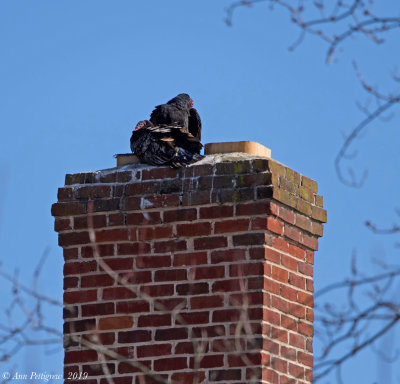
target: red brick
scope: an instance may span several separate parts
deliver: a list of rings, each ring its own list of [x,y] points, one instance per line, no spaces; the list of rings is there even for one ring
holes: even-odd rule
[[[89,272],[93,272],[97,270],[97,264],[94,260],[89,262],[81,262],[65,263],[64,266],[64,276],[69,275],[84,274]]]
[[[164,329],[160,329],[156,330],[155,336],[155,340],[157,341],[176,340],[187,339],[188,337],[188,332],[186,328],[179,328],[173,327],[175,328]]]
[[[289,284],[290,284],[302,289],[305,289],[305,282],[306,282],[304,278],[297,275],[293,273],[289,273]]]
[[[65,261],[73,260],[78,258],[78,248],[69,248],[67,249],[63,249],[63,256]]]
[[[101,330],[111,330],[109,329],[115,330],[127,328],[131,328],[134,322],[134,318],[131,316],[114,316],[112,317],[103,317],[99,319],[98,328]]]
[[[285,328],[296,332],[297,330],[297,319],[293,319],[292,317],[286,316],[282,314],[281,317],[281,326]]]
[[[304,260],[305,258],[305,250],[292,244],[288,244],[288,252],[292,255],[301,260]]]
[[[103,287],[110,286],[114,285],[115,281],[115,278],[107,274],[101,274],[97,275],[81,276],[81,286],[82,288],[95,287]]]
[[[137,343],[146,342],[151,340],[151,331],[147,330],[136,330],[132,331],[118,332],[118,343]]]
[[[159,224],[161,223],[161,219],[160,212],[152,212],[138,213],[137,212],[133,213],[127,214],[126,219],[126,224],[129,225],[144,225],[155,224]]]
[[[192,252],[194,253],[190,253],[174,254],[174,258],[173,265],[176,266],[187,266],[196,265],[207,264],[207,253],[205,252]]]
[[[86,244],[90,243],[89,233],[85,231],[81,232],[79,232],[61,233],[59,235],[58,244],[63,247],[81,244]]]
[[[211,234],[211,224],[207,222],[201,222],[203,223],[185,224],[178,224],[176,228],[177,228],[177,233],[178,237],[196,237],[200,236],[209,235]]]
[[[297,213],[295,216],[296,218],[295,220],[296,226],[309,232],[311,232],[312,224],[312,223],[309,217]]]
[[[97,352],[93,350],[82,350],[80,351],[69,351],[65,353],[65,357],[64,362],[65,364],[69,364],[87,362],[97,361]]]
[[[233,244],[235,246],[248,246],[261,245],[265,244],[265,234],[263,233],[249,233],[245,234],[237,235],[232,236]]]
[[[142,198],[142,203],[141,207],[145,209],[154,208],[159,208],[172,207],[179,206],[180,204],[180,199],[178,195],[152,195],[150,196],[146,196]]]
[[[297,356],[298,361],[302,364],[303,364],[311,368],[313,367],[313,356],[310,354],[304,353],[300,351],[298,351]]]
[[[228,220],[217,222],[215,223],[214,232],[216,234],[225,233],[236,232],[240,232],[247,231],[249,227],[249,223],[250,223],[249,219],[238,219],[234,220]]]
[[[303,262],[299,262],[298,269],[299,267],[299,272],[305,275],[313,277],[313,266],[309,264]]]
[[[228,292],[241,291],[242,280],[238,279],[231,279],[229,280],[221,280],[217,281],[212,284],[212,292]]]
[[[280,345],[277,343],[269,339],[263,339],[263,350],[266,351],[267,351],[272,354],[279,355],[279,351]]]
[[[131,258],[115,258],[111,259],[104,259],[102,260],[110,269],[114,271],[125,270],[131,270],[133,267],[133,259]]]
[[[185,357],[174,357],[170,358],[160,359],[154,361],[154,367],[155,371],[171,371],[181,370],[187,368],[187,358]]]
[[[82,258],[91,258],[95,257],[93,249],[95,248],[96,252],[97,252],[97,256],[103,257],[104,256],[113,256],[114,254],[114,244],[93,244],[95,245],[86,246],[81,248],[81,254]]]
[[[293,227],[286,225],[285,226],[284,233],[285,237],[286,237],[296,242],[297,242],[301,243],[303,238],[302,234],[300,231]]]
[[[154,242],[155,252],[157,253],[174,252],[185,251],[187,248],[186,241],[184,240],[172,240],[168,241]]]
[[[306,253],[306,262],[308,262],[310,264],[314,264],[314,252],[312,251],[307,250]]]
[[[170,355],[171,353],[171,344],[156,344],[154,345],[148,345],[138,346],[137,349],[137,354],[138,358],[157,356],[163,356]]]
[[[54,223],[54,230],[57,232],[65,231],[73,229],[72,228],[70,219],[56,219]]]
[[[206,355],[201,358],[200,364],[200,368],[210,368],[223,367],[224,365],[224,357],[223,353],[218,355]],[[194,366],[194,361],[192,357],[191,360],[191,366]]]
[[[156,193],[160,191],[160,185],[161,185],[159,181],[141,181],[143,182],[138,182],[127,184],[125,186],[125,194],[126,196],[135,195],[148,195]]]
[[[271,335],[272,339],[277,340],[278,340],[284,343],[288,343],[288,339],[289,335],[287,331],[279,328],[271,327]]]
[[[90,220],[87,216],[82,216],[74,217],[74,229],[79,229],[98,228],[105,227],[107,222],[107,218],[106,215],[93,215]],[[87,224],[90,223],[90,225]]]
[[[298,325],[298,329],[299,333],[306,336],[311,337],[314,335],[314,329],[312,325],[313,324],[309,324],[301,322]]]
[[[160,179],[175,178],[177,175],[178,170],[176,169],[171,168],[167,167],[158,167],[160,168],[155,168],[148,170],[146,170],[146,169],[142,171],[142,180],[149,180]]]
[[[212,266],[208,267],[200,267],[192,268],[190,272],[191,275],[193,275],[193,279],[197,280],[216,279],[223,277],[224,277],[225,273],[225,269],[224,266]]]
[[[259,353],[239,353],[237,354],[233,355],[228,355],[228,363],[229,367],[242,367],[250,365],[259,365],[261,362],[261,354]]]
[[[194,246],[195,250],[211,249],[228,247],[227,246],[227,238],[222,236],[217,236],[219,237],[209,237],[199,238],[194,240]]]
[[[149,227],[139,228],[139,240],[142,241],[150,240],[155,239],[169,238],[173,236],[172,226],[160,226],[158,227]]]
[[[287,373],[288,366],[288,362],[282,359],[276,357],[272,357],[271,362],[271,367],[275,370],[282,373]]]
[[[303,244],[307,247],[313,250],[318,250],[318,238],[306,235],[303,236],[302,244]]]
[[[118,371],[120,374],[133,373],[138,373],[142,374],[143,369],[141,368],[142,367],[146,367],[148,369],[152,368],[151,367],[151,360],[140,360],[140,361],[141,367],[134,366],[132,363],[128,362],[120,362],[118,365]],[[146,377],[144,376],[145,384],[146,382]],[[155,383],[150,383],[153,384],[157,384]],[[108,381],[106,382],[109,384]],[[114,377],[113,380],[115,380]]]
[[[210,219],[217,218],[232,217],[233,215],[233,206],[227,205],[219,205],[221,206],[204,207],[200,208],[200,219]]]
[[[135,271],[131,271],[124,273],[119,274],[119,281],[124,281],[128,284],[143,284],[148,283],[152,281],[152,278],[151,271],[143,271],[133,270]]]
[[[179,284],[176,286],[176,290],[179,296],[180,295],[194,295],[205,294],[209,293],[209,287],[208,283],[192,283],[190,284]]]
[[[208,310],[207,312],[200,312],[184,313],[180,313],[178,318],[176,320],[176,324],[181,325],[186,325],[191,324],[189,325],[200,324],[205,324],[209,323],[210,312],[209,314]]]
[[[52,205],[51,212],[52,216],[72,216],[76,215],[85,214],[87,209],[86,204],[81,202],[59,202],[61,203],[56,203]]]
[[[288,314],[290,314],[300,319],[304,319],[305,317],[305,307],[302,306],[294,303],[289,303],[289,307]]]
[[[287,271],[283,269],[273,265],[272,268],[272,278],[273,278],[279,281],[286,283],[288,282],[288,273]]]
[[[141,198],[136,196],[132,196],[134,197],[125,197],[123,200],[122,205],[122,209],[129,211],[132,210],[139,210],[141,207]]]
[[[285,285],[281,285],[281,288],[280,292],[282,297],[288,300],[293,301],[295,302],[297,299],[297,295],[298,291]]]
[[[285,358],[286,359],[296,361],[296,350],[292,348],[288,348],[282,345],[281,348],[281,357]]]
[[[63,284],[63,289],[66,290],[79,287],[78,286],[79,278],[77,277],[64,277]]]
[[[192,221],[196,219],[197,217],[197,210],[195,209],[179,209],[177,210],[165,211],[163,216],[165,224],[166,223],[172,222],[187,221]]]
[[[304,349],[305,345],[305,337],[297,334],[290,333],[289,342],[289,344],[295,347],[302,349]]]
[[[294,364],[289,363],[289,374],[300,380],[304,380],[304,368]]]
[[[66,188],[59,188],[58,191],[57,195],[58,201],[68,201],[73,199],[74,188],[68,187],[64,187]]]
[[[212,316],[212,320],[214,323],[221,322],[227,322],[236,321],[239,319],[240,315],[241,314],[240,309],[224,309],[222,310],[216,310],[214,311]]]
[[[129,240],[129,236],[128,235],[129,233],[127,229],[108,229],[110,230],[106,230],[96,231],[95,236],[96,242],[109,242],[124,241]]]
[[[111,187],[102,185],[101,186],[97,185],[95,186],[83,186],[76,188],[75,195],[76,199],[92,199],[97,198],[110,197],[111,193]]]
[[[294,271],[297,272],[298,268],[298,263],[299,263],[295,258],[281,254],[281,260],[282,266]]]
[[[114,303],[110,302],[111,303],[103,303],[89,304],[83,305],[81,306],[82,310],[82,316],[86,317],[91,316],[108,315],[113,314],[115,313],[114,308]]]
[[[72,304],[90,302],[97,300],[97,291],[98,290],[95,289],[91,290],[83,290],[72,292],[65,292],[64,295],[64,304]]]
[[[238,264],[230,265],[229,268],[229,276],[233,277],[240,276],[249,276],[254,275],[258,276],[263,275],[264,269],[264,264],[262,263],[241,263],[243,264]]]
[[[278,216],[282,219],[290,224],[294,224],[295,222],[295,214],[293,210],[285,208],[281,206],[280,205]]]
[[[138,322],[138,327],[148,327],[146,328],[152,327],[167,326],[171,326],[171,315],[169,314],[164,314],[160,315],[156,314],[158,315],[143,315],[139,317]]]
[[[278,283],[274,280],[266,278],[264,278],[263,287],[266,291],[276,294],[279,294],[280,292],[280,284]]]
[[[170,284],[163,284],[161,285],[145,286],[141,286],[140,289],[141,293],[149,296],[152,297],[172,296],[174,292],[174,285]]]
[[[124,313],[128,314],[144,312],[149,312],[150,308],[150,305],[148,301],[142,300],[132,300],[130,301],[117,302],[116,305],[116,312],[121,314]]]
[[[173,311],[187,309],[187,299],[185,298],[168,298],[166,299],[156,299],[158,300],[154,302],[154,310],[157,311]]]
[[[131,290],[127,288],[123,287],[115,287],[111,288],[107,288],[103,289],[103,300],[121,300],[125,299],[136,298],[137,296],[134,289]]]
[[[234,262],[241,261],[246,259],[246,251],[243,249],[225,249],[227,250],[223,250],[213,251],[211,253],[211,262],[213,265],[216,264],[228,262]]]
[[[117,244],[117,254],[122,256],[127,255],[140,255],[145,254],[150,252],[150,244],[141,242],[137,242],[139,243],[127,243]]]
[[[155,271],[154,277],[154,281],[156,282],[167,281],[178,281],[187,280],[187,273],[186,269],[172,269],[170,270],[159,270]]]
[[[143,256],[136,258],[136,266],[141,269],[166,267],[170,267],[171,265],[172,260],[170,255],[166,255],[162,256]]]
[[[261,201],[257,202],[247,203],[238,204],[236,207],[236,215],[239,216],[247,216],[260,215],[269,213],[270,207],[270,203],[266,201]]]
[[[273,239],[273,247],[277,249],[282,251],[287,252],[289,251],[289,243],[285,240],[279,237]]]
[[[211,296],[202,296],[194,297],[190,299],[190,305],[191,309],[215,308],[219,307],[223,307],[224,305],[223,297],[218,295],[215,295]]]

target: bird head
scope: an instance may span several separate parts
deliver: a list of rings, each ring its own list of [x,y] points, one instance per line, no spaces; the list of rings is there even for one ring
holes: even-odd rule
[[[153,126],[153,124],[148,120],[142,120],[144,121],[139,121],[136,126],[134,130],[136,131],[139,130],[143,128],[147,128]]]

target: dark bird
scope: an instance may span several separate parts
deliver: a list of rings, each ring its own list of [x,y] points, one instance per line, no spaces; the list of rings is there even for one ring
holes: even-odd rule
[[[202,147],[200,141],[189,132],[181,126],[177,124],[162,124],[154,125],[151,121],[145,120],[139,122],[132,133],[130,143],[132,152],[139,158],[141,162],[153,165],[169,165],[175,168],[182,167],[200,160],[204,157],[199,154]]]
[[[200,141],[201,139],[201,120],[197,110],[193,108],[193,101],[188,94],[183,93],[178,95],[164,104],[156,106],[152,113],[151,112],[150,120],[154,125],[165,124],[175,124],[180,126],[190,133]]]

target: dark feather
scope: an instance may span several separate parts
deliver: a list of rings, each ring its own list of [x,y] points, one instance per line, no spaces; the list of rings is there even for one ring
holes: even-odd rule
[[[187,94],[179,94],[179,95],[170,100],[165,104],[160,105],[156,106],[152,113],[151,112],[150,120],[154,125],[165,124],[175,124],[179,125],[187,130],[188,129],[190,109],[191,107],[191,97]]]
[[[191,134],[200,141],[201,141],[201,131],[202,125],[201,121],[200,116],[195,108],[191,108],[189,112],[189,114],[188,129]]]
[[[132,134],[130,142],[131,144],[131,149],[140,160],[142,162],[153,165],[170,165],[173,167],[181,167],[195,162],[204,157],[199,155],[202,145],[199,140],[186,130],[180,126],[175,124],[165,125],[157,125],[155,127],[151,121],[138,122],[139,129],[135,129]]]

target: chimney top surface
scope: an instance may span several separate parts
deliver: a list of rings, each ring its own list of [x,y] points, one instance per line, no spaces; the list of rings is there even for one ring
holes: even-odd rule
[[[254,157],[271,158],[271,150],[263,145],[259,143],[251,141],[240,141],[236,142],[207,143],[204,148],[205,158],[199,162],[194,164],[200,164],[218,162],[217,160],[222,161],[229,161],[249,159]],[[117,160],[117,167],[133,163],[139,163],[139,159],[134,155],[129,153],[127,154],[118,154],[115,156]],[[219,156],[206,156],[208,155],[221,155]]]

